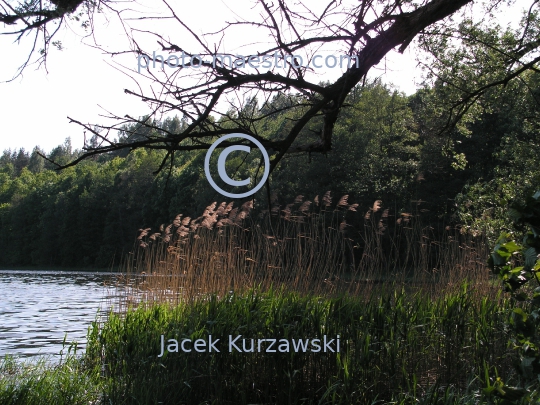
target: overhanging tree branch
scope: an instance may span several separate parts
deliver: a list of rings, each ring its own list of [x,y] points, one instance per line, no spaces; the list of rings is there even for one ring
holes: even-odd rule
[[[133,21],[147,23],[144,27],[127,28],[133,49],[119,51],[103,50],[113,56],[122,56],[129,52],[137,59],[138,69],[126,65],[123,70],[134,79],[140,91],[124,90],[148,104],[151,114],[144,120],[110,114],[117,124],[101,127],[105,132],[99,135],[101,146],[87,146],[79,158],[60,167],[72,166],[89,157],[124,149],[131,151],[138,148],[163,149],[168,153],[160,168],[164,168],[175,151],[203,150],[208,148],[216,137],[226,134],[240,132],[255,136],[271,153],[271,170],[275,169],[285,154],[299,152],[326,152],[331,150],[334,126],[351,90],[366,79],[368,72],[393,50],[404,51],[414,38],[458,11],[473,0],[426,0],[414,2],[395,0],[376,2],[372,0],[329,2],[319,14],[312,10],[311,3],[280,1],[271,3],[264,0],[254,0],[260,12],[259,17],[226,23],[223,29],[207,34],[198,34],[181,16],[170,2],[162,0],[166,16],[137,18]],[[260,115],[245,112],[240,106],[248,99],[262,98],[266,105],[272,105],[271,98],[282,94],[295,99],[290,105],[273,107],[261,114],[267,117],[286,112],[292,124],[269,137],[259,135]],[[266,32],[269,40],[247,55],[235,55],[222,49],[222,38],[231,28],[246,27]],[[340,64],[346,59],[341,75],[331,83],[318,84],[313,76],[319,51],[341,53]],[[158,114],[179,114],[186,123],[177,133],[165,132],[154,123]],[[144,137],[116,141],[113,135],[130,123],[149,130]],[[153,40],[165,54],[160,62],[153,60],[154,51],[141,49],[139,37]],[[464,109],[490,86],[481,85],[461,101]],[[251,61],[271,55],[274,59],[271,66],[258,65],[246,70]],[[148,22],[154,19],[176,23],[176,29],[169,25],[160,31],[161,24],[148,29]],[[537,47],[534,41],[523,41],[514,53],[522,51],[528,46]],[[197,49],[187,50],[185,36],[190,36]],[[146,92],[141,84],[145,80],[152,81],[152,90]],[[315,119],[321,130],[313,131],[308,127]],[[69,119],[90,131],[92,126]],[[167,70],[171,59],[177,61],[173,70]],[[526,69],[535,69],[534,64],[527,64]],[[316,131],[318,138],[312,139]]]
[[[381,61],[394,48],[404,49],[416,35],[430,25],[451,15],[472,0],[438,0],[426,1],[421,5],[403,4],[399,1],[390,2],[389,6],[379,10],[371,22],[365,22],[369,10],[373,11],[375,6],[368,1],[362,1],[360,6],[339,7],[330,2],[322,16],[308,15],[291,10],[292,6],[283,1],[272,4],[259,0],[263,15],[262,21],[249,21],[253,25],[267,29],[276,44],[251,55],[252,57],[273,54],[286,69],[284,74],[277,73],[275,65],[267,71],[257,68],[255,73],[245,71],[212,58],[219,50],[210,50],[204,38],[198,35],[182,20],[169,3],[164,2],[174,20],[200,44],[202,53],[188,52],[173,40],[167,40],[160,32],[146,33],[157,37],[162,50],[181,52],[190,60],[173,73],[167,73],[163,64],[164,80],[147,69],[145,73],[160,86],[161,94],[152,96],[126,91],[144,100],[155,110],[159,109],[179,114],[190,121],[179,134],[169,134],[165,137],[153,137],[135,142],[116,143],[87,151],[79,158],[65,167],[70,166],[90,156],[124,148],[132,150],[140,147],[159,148],[169,151],[183,151],[207,148],[215,137],[228,133],[241,132],[257,136],[256,118],[237,120],[212,120],[212,115],[222,115],[217,106],[232,96],[237,98],[248,94],[261,95],[266,99],[278,93],[298,94],[303,102],[289,108],[297,117],[288,133],[276,134],[275,139],[261,139],[262,144],[273,152],[271,167],[272,171],[286,153],[301,152],[325,152],[331,150],[333,128],[349,92],[365,78],[370,69]],[[311,68],[295,62],[292,57],[302,51],[313,62],[313,47],[322,44],[335,44],[347,51],[347,67],[340,77],[331,84],[321,85],[307,79]],[[322,128],[319,140],[302,142],[304,129],[314,117],[322,117]],[[331,9],[345,21],[339,35],[328,35],[336,32],[326,13]],[[139,60],[150,61],[152,53],[138,48],[132,50]],[[229,54],[230,59],[237,65],[245,65],[250,57],[240,58]],[[190,86],[179,86],[179,81],[198,83]],[[119,127],[105,127],[110,131]]]

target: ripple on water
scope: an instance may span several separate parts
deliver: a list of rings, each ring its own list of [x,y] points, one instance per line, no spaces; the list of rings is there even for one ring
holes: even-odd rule
[[[65,272],[55,271],[20,271],[0,270],[0,351],[0,357],[10,354],[15,356],[28,357],[39,355],[59,355],[67,332],[66,342],[78,341],[78,348],[85,349],[87,329],[97,316],[108,311],[107,300],[112,297],[106,286],[113,282],[115,277],[113,273]]]

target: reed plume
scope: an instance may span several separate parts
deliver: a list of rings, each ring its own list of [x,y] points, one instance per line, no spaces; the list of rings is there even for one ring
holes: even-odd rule
[[[151,228],[140,229],[134,252],[124,266],[130,282],[129,296],[141,295],[141,299],[164,302],[175,302],[181,299],[191,299],[213,293],[222,295],[232,290],[242,291],[257,286],[263,289],[280,286],[296,291],[330,295],[344,292],[355,295],[367,295],[377,286],[388,282],[431,289],[438,294],[442,289],[455,288],[468,278],[488,289],[489,272],[483,261],[488,253],[486,241],[480,237],[462,234],[459,226],[440,225],[437,229],[423,224],[418,202],[416,214],[405,212],[393,214],[379,199],[363,212],[357,204],[349,204],[348,195],[343,195],[331,211],[331,192],[325,192],[320,207],[300,195],[283,207],[274,202],[278,209],[254,212],[254,200],[244,202],[240,207],[234,207],[234,202],[214,202],[206,207],[202,215],[194,220],[179,213],[169,225],[161,225],[160,232],[151,233]]]

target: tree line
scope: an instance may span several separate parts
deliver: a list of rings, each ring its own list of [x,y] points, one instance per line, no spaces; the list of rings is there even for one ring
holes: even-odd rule
[[[349,195],[349,202],[359,203],[359,210],[367,209],[378,199],[396,215],[419,208],[427,222],[445,221],[462,224],[468,231],[494,236],[509,226],[506,217],[506,206],[511,200],[522,198],[540,186],[540,169],[537,163],[540,150],[539,112],[540,86],[539,73],[527,73],[522,79],[494,89],[482,98],[481,103],[454,129],[441,133],[441,112],[452,91],[442,81],[420,89],[413,95],[407,96],[377,81],[356,87],[350,93],[336,123],[331,152],[324,154],[287,154],[270,177],[269,186],[254,195],[255,207],[268,209],[268,191],[283,206],[299,195],[312,198],[329,190],[335,195]],[[206,151],[196,150],[176,154],[170,170],[158,171],[166,152],[162,150],[137,149],[128,154],[126,149],[98,155],[59,172],[51,161],[62,163],[74,160],[83,152],[73,149],[69,140],[47,153],[37,147],[31,152],[6,150],[0,158],[0,266],[83,267],[104,268],[119,262],[132,248],[139,229],[167,223],[179,213],[196,217],[212,202],[227,200],[209,186],[204,173],[203,164]],[[228,111],[227,119],[241,120],[244,114],[256,119],[257,131],[268,140],[294,125],[294,110],[281,107],[301,102],[301,98],[280,92],[268,103],[261,103],[255,98],[247,100],[239,109]],[[119,140],[131,142],[160,133],[180,133],[187,123],[181,116],[146,125],[130,124],[117,134]],[[259,167],[257,159],[245,160],[233,153],[227,161],[229,173],[239,172],[238,178],[252,177]],[[315,118],[304,129],[303,138],[316,137],[324,122]],[[97,145],[99,138],[94,136],[90,142]]]

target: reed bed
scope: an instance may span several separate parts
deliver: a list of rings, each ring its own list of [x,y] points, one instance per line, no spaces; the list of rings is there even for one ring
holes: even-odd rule
[[[377,201],[363,212],[344,195],[333,205],[330,192],[309,202],[300,196],[285,206],[274,205],[268,210],[257,209],[251,200],[238,207],[226,202],[210,204],[200,217],[193,219],[179,214],[170,225],[162,225],[159,232],[141,228],[135,248],[125,263],[115,306],[105,323],[95,322],[89,332],[85,362],[89,368],[102,374],[105,403],[128,404],[441,404],[483,403],[481,388],[496,374],[510,380],[514,378],[511,354],[507,354],[507,336],[504,325],[511,302],[502,296],[498,285],[491,280],[485,262],[489,252],[484,239],[460,232],[460,227],[447,224],[435,227],[422,223],[421,211],[392,213]],[[319,339],[341,335],[341,352],[264,352],[228,352],[227,336],[242,335],[242,339]],[[224,351],[219,353],[173,352],[160,355],[161,336],[166,340],[220,338]]]
[[[349,204],[346,194],[333,205],[329,191],[320,199],[306,200],[300,195],[291,203],[284,206],[275,205],[269,210],[254,210],[253,200],[235,208],[232,203],[211,203],[200,217],[193,219],[179,214],[170,225],[162,225],[159,232],[152,232],[150,228],[141,229],[135,248],[124,265],[124,299],[117,303],[121,311],[138,301],[176,303],[210,294],[224,295],[231,291],[239,292],[257,286],[263,290],[283,286],[292,291],[320,294],[327,296],[344,293],[356,296],[366,296],[380,284],[406,285],[411,289],[418,288],[436,295],[457,288],[466,280],[473,280],[480,294],[492,294],[497,292],[491,287],[489,271],[484,262],[489,253],[485,239],[460,232],[459,227],[442,224],[437,228],[422,223],[420,212],[392,214],[377,201],[365,211],[360,211],[358,204]]]

